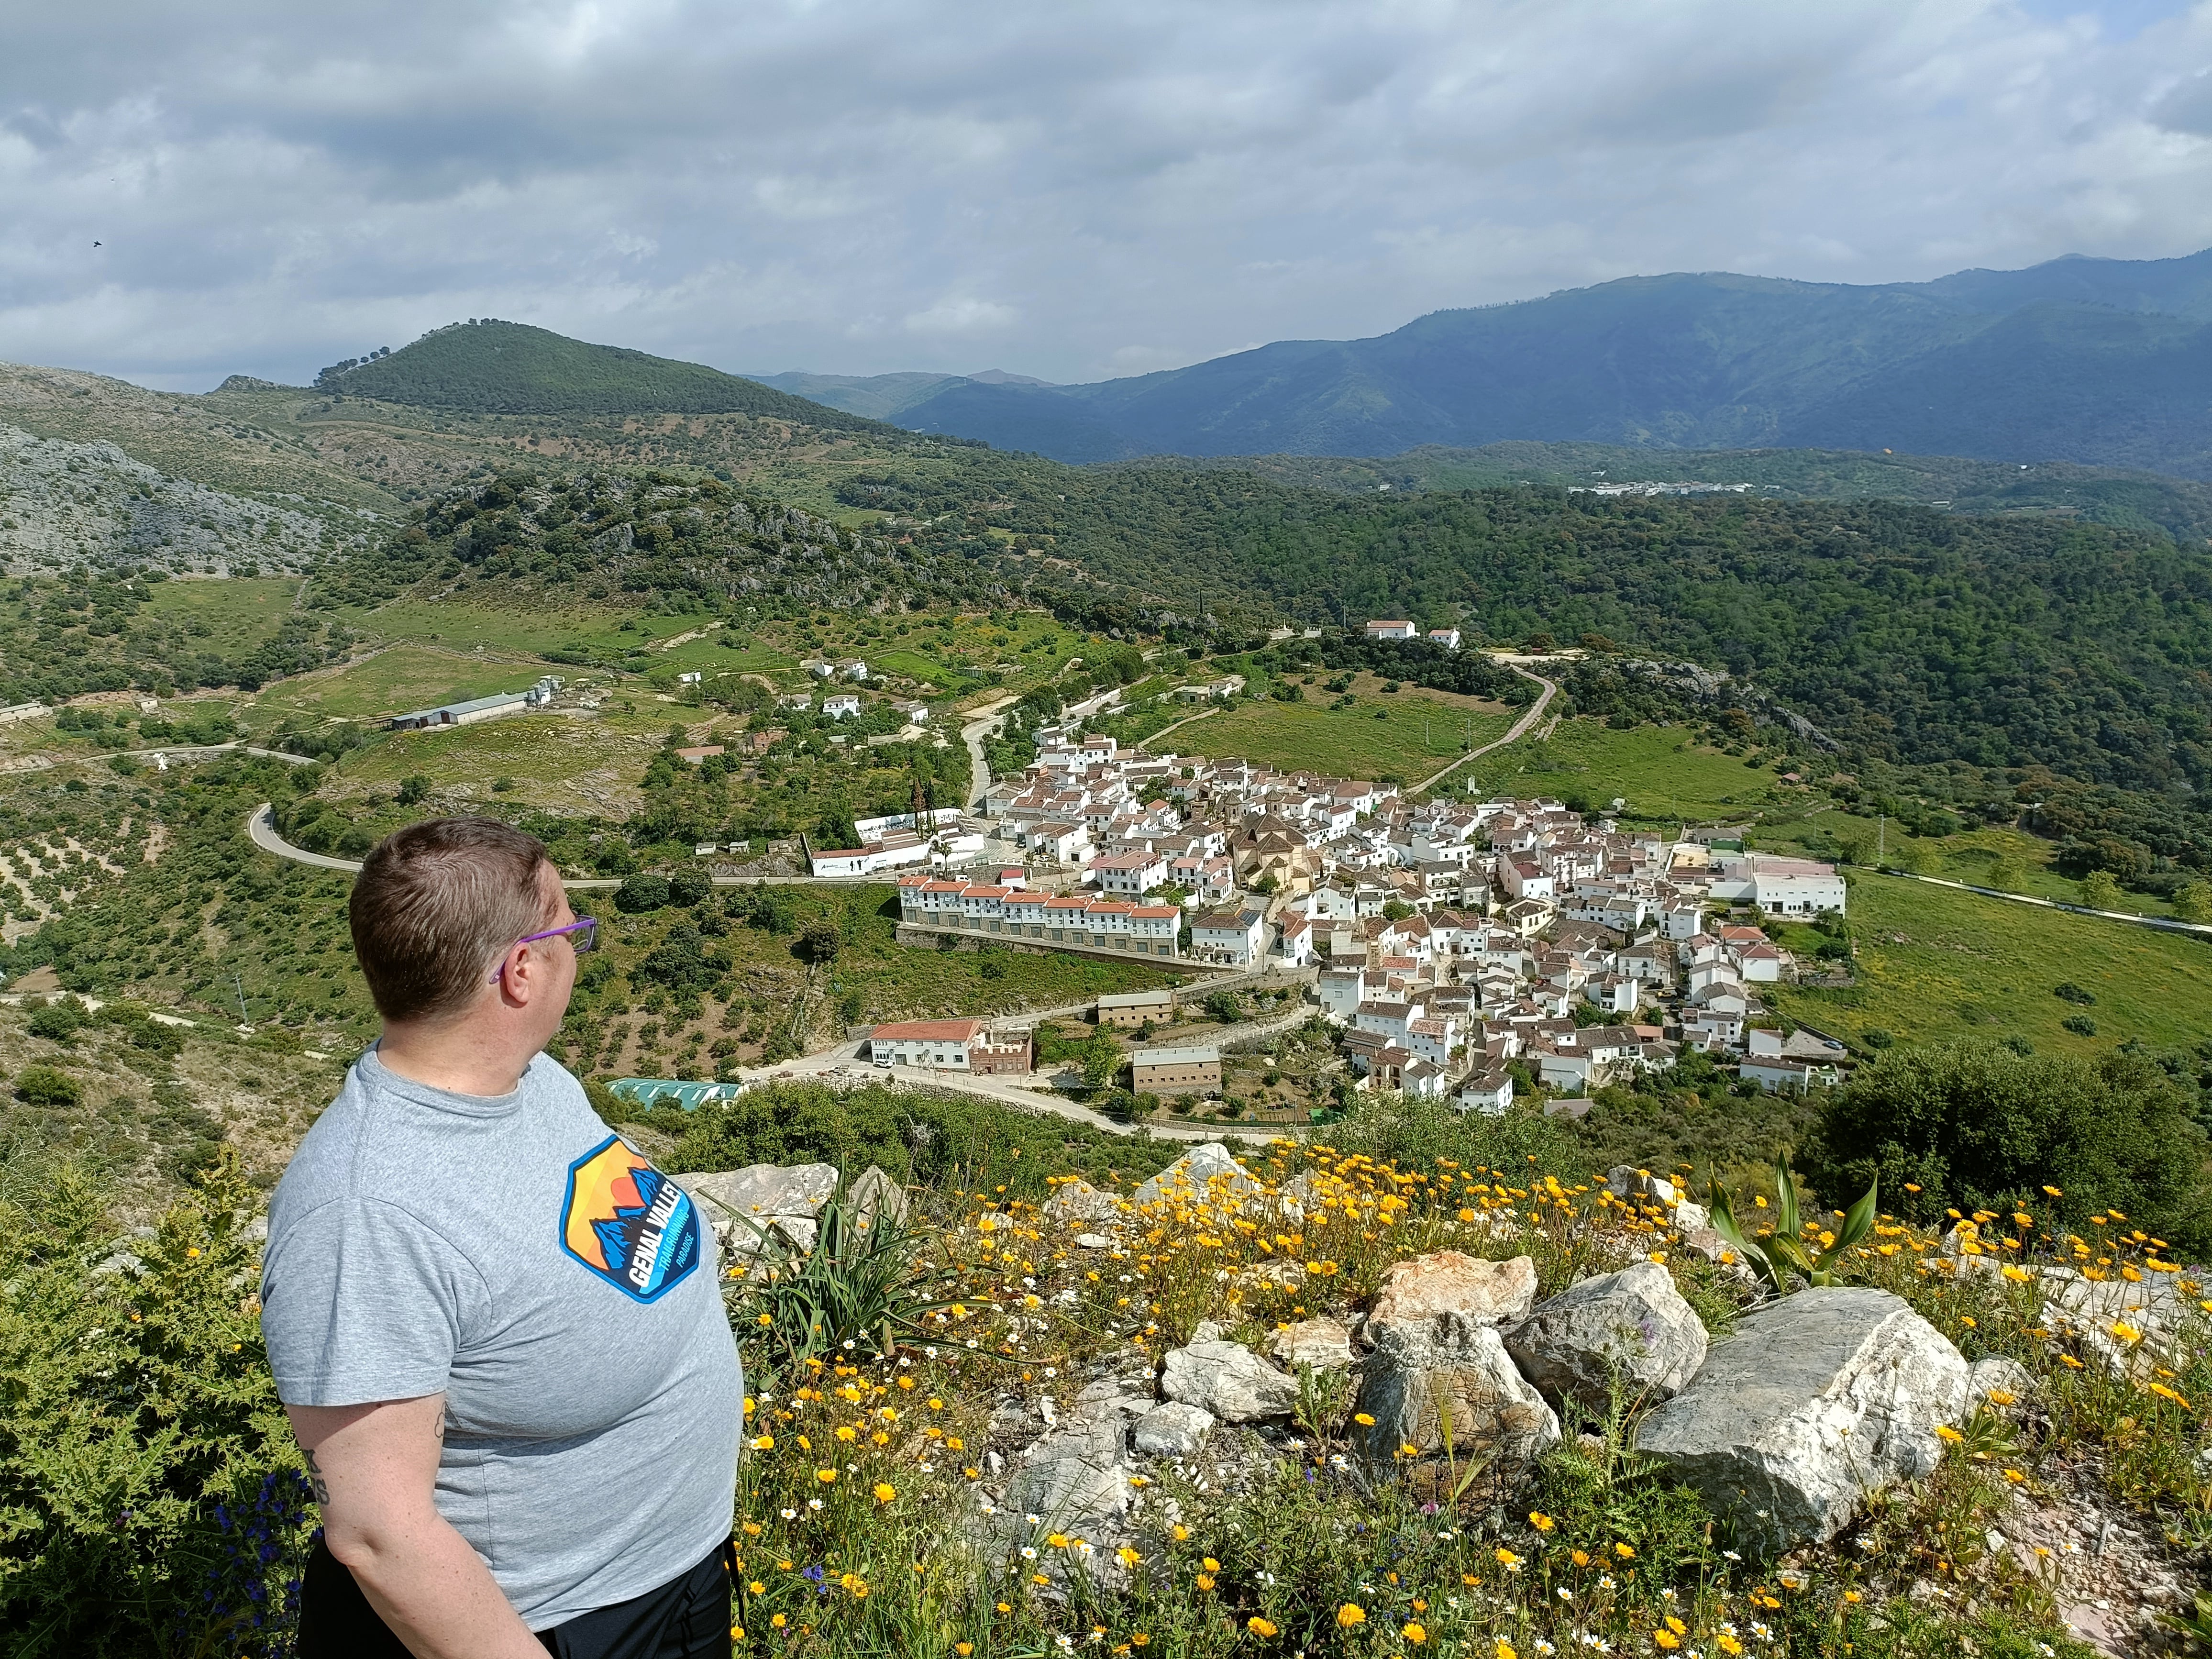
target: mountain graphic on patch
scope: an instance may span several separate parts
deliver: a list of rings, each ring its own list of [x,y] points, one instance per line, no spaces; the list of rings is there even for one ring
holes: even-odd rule
[[[701,1259],[700,1232],[696,1209],[687,1194],[616,1136],[612,1136],[569,1167],[561,1225],[561,1242],[564,1252],[635,1301],[651,1303],[689,1276]]]

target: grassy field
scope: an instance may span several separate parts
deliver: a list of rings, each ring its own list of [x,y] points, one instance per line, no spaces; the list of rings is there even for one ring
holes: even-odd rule
[[[2026,1037],[2042,1051],[2086,1054],[2135,1036],[2160,1048],[2212,1041],[2212,944],[2112,922],[2050,912],[1893,877],[1854,872],[1849,902],[1861,984],[1846,991],[1776,988],[1774,1000],[1782,1012],[1856,1043],[1869,1028],[1888,1031],[1900,1044],[1970,1036]],[[2095,996],[2094,1005],[2076,1006],[2053,996],[2053,987],[2068,981]],[[2096,1024],[2094,1037],[2066,1031],[2060,1022],[2083,1014]]]
[[[1425,777],[1461,753],[1472,721],[1472,742],[1480,746],[1509,728],[1512,716],[1506,713],[1473,713],[1463,698],[1452,700],[1409,689],[1395,695],[1361,699],[1354,708],[1331,710],[1324,695],[1309,691],[1306,702],[1255,702],[1182,726],[1163,740],[1162,750],[1217,757],[1237,757],[1285,770],[1310,769],[1343,777],[1370,779],[1394,777],[1408,783]]]
[[[337,798],[394,787],[410,776],[420,775],[441,792],[468,799],[489,799],[494,781],[511,778],[514,788],[502,793],[509,801],[569,815],[624,818],[638,806],[640,779],[671,721],[665,706],[648,713],[586,720],[564,714],[517,714],[445,732],[397,732],[366,750],[345,758],[328,793]]]
[[[560,608],[505,608],[466,602],[437,602],[403,598],[367,611],[347,612],[348,622],[362,635],[374,640],[434,643],[464,649],[483,648],[535,655],[547,649],[595,640],[618,628],[626,613],[617,608],[582,605]],[[669,634],[683,630],[671,626]]]
[[[1803,796],[1778,783],[1771,769],[1745,767],[1740,760],[1696,744],[1686,728],[1647,726],[1616,732],[1594,718],[1564,720],[1550,738],[1540,740],[1533,733],[1454,774],[1486,795],[1552,796],[1577,792],[1601,808],[1615,797],[1627,799],[1625,816],[1642,820],[1747,818],[1759,811],[1796,816]]]
[[[380,718],[449,702],[526,689],[545,670],[538,662],[499,662],[433,645],[401,645],[384,650],[341,668],[318,672],[275,684],[258,700],[263,709],[357,720]]]
[[[178,579],[155,585],[147,609],[153,617],[186,626],[204,625],[210,631],[204,641],[206,649],[228,654],[257,644],[272,636],[292,611],[302,586],[301,579],[290,577],[216,579]]]

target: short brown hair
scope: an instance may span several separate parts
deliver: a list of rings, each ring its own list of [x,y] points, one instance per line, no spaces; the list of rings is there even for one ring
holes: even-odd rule
[[[403,1023],[460,1012],[488,979],[495,960],[517,940],[539,929],[547,913],[538,872],[551,862],[540,842],[506,823],[482,817],[459,817],[423,821],[394,831],[372,849],[351,890],[348,913],[355,951],[374,1003],[385,1019]]]

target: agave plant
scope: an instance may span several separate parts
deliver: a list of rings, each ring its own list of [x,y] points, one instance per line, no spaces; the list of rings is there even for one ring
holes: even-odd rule
[[[797,1363],[837,1348],[848,1340],[872,1343],[889,1356],[901,1338],[921,1339],[923,1316],[952,1303],[946,1291],[956,1276],[950,1267],[917,1261],[916,1241],[903,1221],[886,1213],[863,1215],[842,1194],[821,1210],[811,1246],[801,1249],[749,1217],[739,1217],[761,1237],[761,1250],[743,1294],[740,1329],[760,1342],[781,1366]]]
[[[1816,1252],[1804,1243],[1792,1175],[1785,1156],[1776,1161],[1777,1223],[1771,1235],[1756,1242],[1747,1237],[1735,1219],[1726,1192],[1716,1176],[1708,1193],[1711,1226],[1765,1279],[1778,1294],[1787,1292],[1792,1275],[1815,1287],[1836,1284],[1834,1264],[1868,1234],[1875,1218],[1880,1179],[1849,1210],[1832,1242]]]

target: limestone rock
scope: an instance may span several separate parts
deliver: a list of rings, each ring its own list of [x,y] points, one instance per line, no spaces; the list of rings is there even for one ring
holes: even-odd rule
[[[1572,1397],[1601,1409],[1607,1402],[1616,1378],[1626,1395],[1656,1402],[1673,1397],[1705,1360],[1709,1339],[1701,1321],[1679,1293],[1664,1267],[1644,1261],[1613,1273],[1587,1279],[1544,1304],[1505,1338],[1505,1346],[1525,1378],[1547,1397]]]
[[[1047,1526],[1067,1534],[1095,1539],[1117,1523],[1127,1510],[1133,1495],[1123,1452],[1124,1421],[1120,1413],[1109,1412],[1097,1420],[1070,1425],[1040,1439],[1030,1448],[1009,1482],[1003,1508],[1016,1514],[1039,1514]]]
[[[1391,1328],[1420,1328],[1445,1316],[1485,1326],[1514,1325],[1528,1316],[1535,1296],[1536,1277],[1532,1260],[1523,1255],[1504,1261],[1488,1261],[1446,1249],[1396,1263],[1383,1273],[1376,1300],[1362,1328],[1363,1340],[1376,1345]]]
[[[2039,1322],[2057,1333],[2075,1338],[2087,1353],[2102,1361],[2108,1371],[2139,1383],[2149,1380],[2160,1364],[2172,1364],[2179,1328],[2191,1310],[2174,1281],[2178,1275],[2159,1273],[2133,1283],[2122,1279],[2091,1280],[2071,1268],[2053,1267],[2039,1270],[2045,1299]]]
[[[1969,1368],[1954,1346],[1898,1297],[1871,1288],[1808,1288],[1747,1316],[1733,1335],[1716,1346],[1686,1389],[1644,1418],[1634,1437],[1638,1449],[1661,1459],[1714,1509],[1730,1517],[1752,1547],[1771,1553],[1832,1538],[1851,1519],[1868,1494],[1892,1480],[1920,1478],[1933,1470],[1942,1448],[1935,1427],[1955,1421],[1966,1410]]]
[[[845,1196],[857,1219],[871,1224],[880,1217],[894,1225],[903,1223],[908,1212],[908,1197],[904,1188],[881,1167],[872,1164],[848,1186]]]
[[[757,1164],[731,1171],[683,1173],[672,1178],[695,1199],[702,1218],[712,1226],[726,1259],[745,1260],[759,1254],[764,1235],[778,1231],[802,1249],[811,1246],[815,1234],[815,1218],[837,1189],[838,1176],[834,1166],[819,1164],[795,1166]]]
[[[2017,1361],[2004,1356],[1988,1356],[1970,1366],[1967,1405],[1969,1412],[1987,1405],[2002,1413],[2018,1412],[2036,1389],[2032,1374]],[[2008,1397],[2002,1401],[1992,1398],[1998,1394]]]
[[[1443,1452],[1448,1437],[1455,1460],[1493,1457],[1504,1463],[1530,1460],[1558,1443],[1561,1431],[1556,1414],[1516,1370],[1496,1328],[1461,1314],[1446,1312],[1422,1323],[1386,1326],[1367,1364],[1359,1404],[1376,1421],[1367,1431],[1370,1455],[1387,1463],[1409,1444],[1421,1455]]]
[[[1261,1183],[1230,1154],[1224,1142],[1204,1142],[1137,1188],[1132,1197],[1139,1206],[1153,1205],[1172,1197],[1186,1202],[1237,1200],[1256,1198],[1261,1191]]]
[[[1064,1224],[1086,1223],[1097,1224],[1110,1222],[1117,1214],[1119,1202],[1114,1195],[1102,1191],[1079,1178],[1060,1183],[1042,1207],[1046,1217]]]
[[[1622,1165],[1609,1170],[1607,1180],[1607,1189],[1615,1198],[1648,1201],[1670,1209],[1682,1201],[1682,1194],[1674,1182],[1665,1177],[1655,1176],[1631,1166]]]
[[[1103,1250],[1112,1248],[1112,1239],[1105,1235],[1095,1233],[1083,1233],[1076,1236],[1073,1242],[1079,1248],[1089,1250]]]
[[[1348,1370],[1354,1363],[1352,1330],[1343,1322],[1322,1316],[1290,1325],[1274,1333],[1267,1343],[1269,1353],[1285,1365],[1293,1369],[1303,1363],[1319,1371]]]
[[[1297,1404],[1300,1393],[1296,1380],[1273,1367],[1237,1342],[1200,1340],[1166,1355],[1162,1378],[1162,1392],[1172,1401],[1200,1407],[1224,1422],[1241,1423],[1289,1415]]]
[[[1212,1414],[1200,1407],[1175,1401],[1158,1406],[1137,1420],[1133,1435],[1135,1450],[1149,1455],[1183,1456],[1198,1451],[1216,1424]]]

